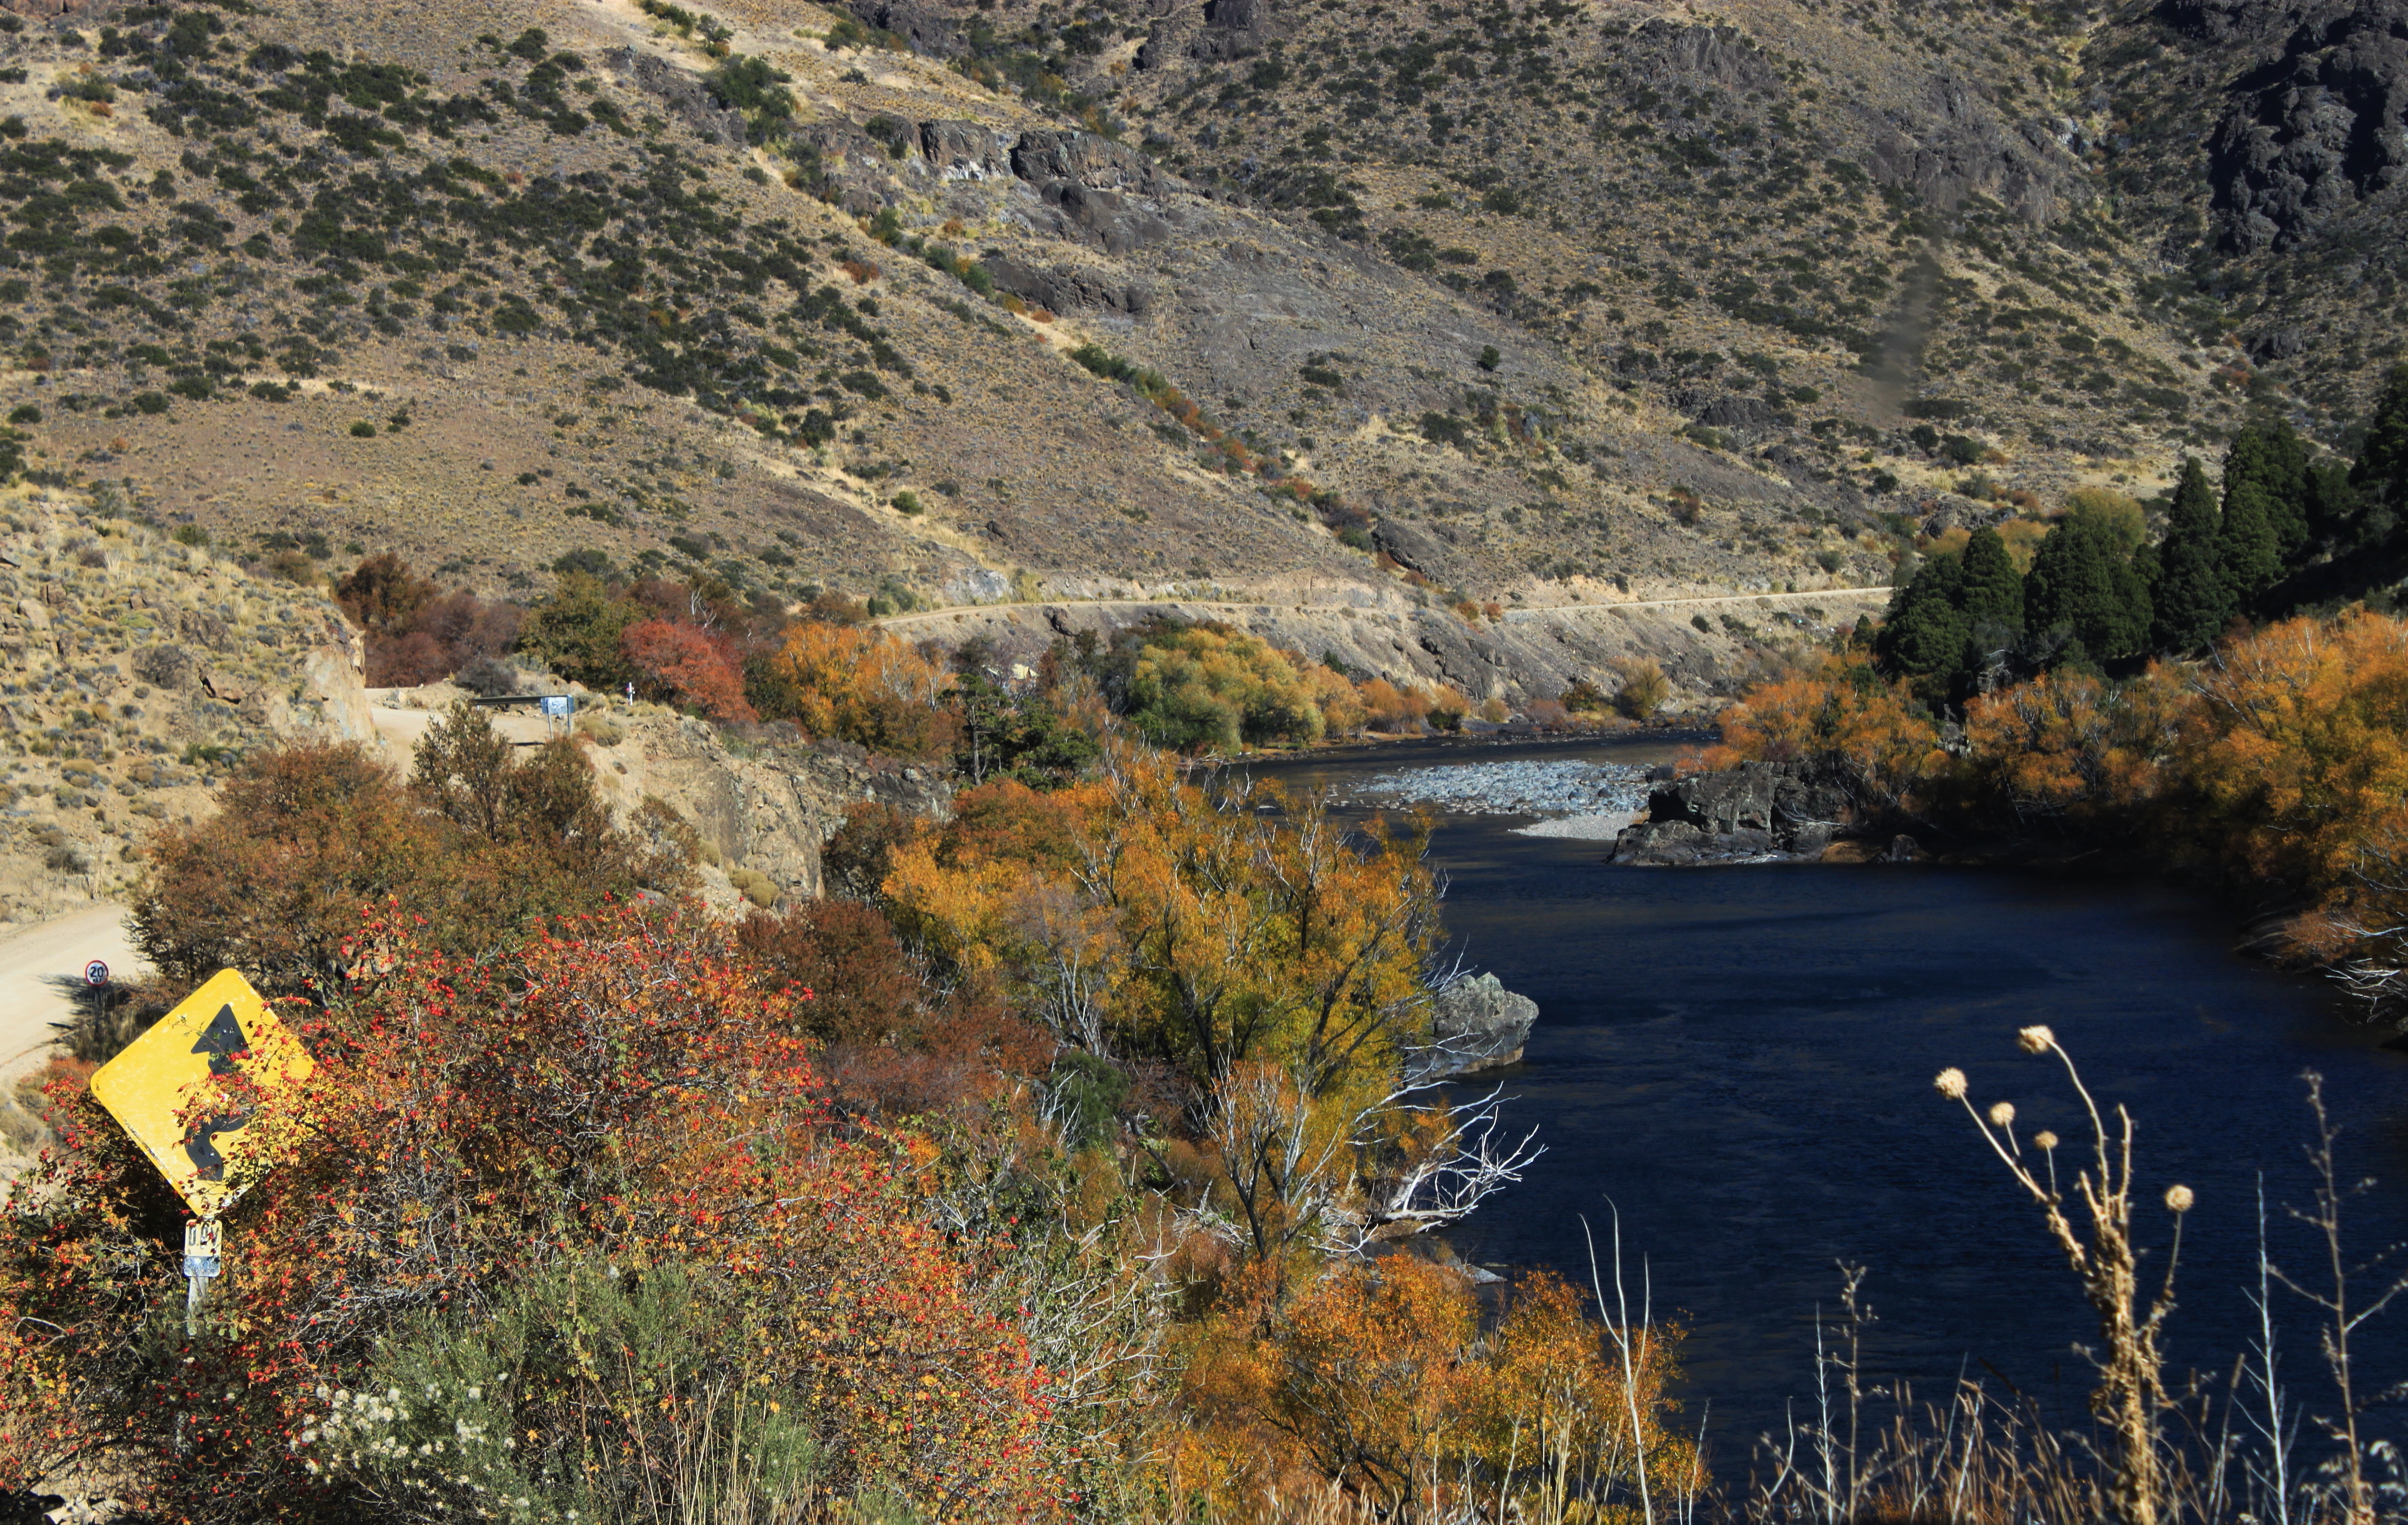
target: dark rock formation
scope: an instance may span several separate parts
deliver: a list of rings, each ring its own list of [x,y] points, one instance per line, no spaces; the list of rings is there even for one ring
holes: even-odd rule
[[[1698,394],[1683,398],[1684,408],[1697,422],[1707,426],[1756,436],[1770,431],[1776,424],[1774,408],[1761,397],[1726,393]]]
[[[1412,525],[1394,519],[1383,518],[1373,526],[1371,534],[1375,545],[1401,566],[1424,575],[1436,575],[1444,561],[1444,549],[1435,539]]]
[[[903,36],[916,51],[932,57],[952,58],[965,50],[960,34],[942,6],[924,0],[851,0],[848,9],[861,23]]]
[[[1657,865],[1677,865],[1759,859],[1778,856],[1810,857],[1821,853],[1850,814],[1849,801],[1843,790],[1792,765],[1748,763],[1734,769],[1660,783],[1650,794],[1648,820],[1626,828],[1617,840],[1613,861]]]
[[[167,690],[181,690],[191,687],[196,681],[199,669],[192,654],[181,645],[164,643],[142,650],[134,659],[133,669],[136,679],[156,688]]]
[[[1946,71],[1934,76],[1920,109],[1894,116],[1876,136],[1864,167],[1879,183],[1911,189],[1935,206],[1954,210],[1972,194],[1997,201],[2032,223],[2050,223],[2081,193],[2086,173],[2053,125],[2035,121],[2009,123],[1993,101],[1961,78]]]
[[[1784,81],[1772,63],[1736,26],[1687,24],[1658,18],[1643,23],[1637,35],[1640,55],[1645,59],[1643,79],[1658,84],[1710,82],[1734,94],[1782,89]]]
[[[997,289],[1057,312],[1090,309],[1134,317],[1142,315],[1153,306],[1154,296],[1149,288],[1118,281],[1098,273],[1068,266],[1041,267],[1009,258],[988,260],[985,266]]]
[[[920,154],[943,179],[985,180],[1010,178],[1012,174],[1011,151],[1014,137],[974,122],[950,121],[920,123]]]
[[[1173,234],[1170,224],[1116,192],[1096,189],[1076,180],[1057,180],[1045,182],[1039,189],[1047,205],[1058,208],[1068,224],[1088,235],[1109,253],[1118,255],[1143,247],[1167,243]]]
[[[1278,35],[1270,0],[1207,0],[1203,9],[1205,26],[1191,47],[1191,55],[1203,61],[1219,61],[1247,56],[1259,50]]]
[[[1021,179],[1040,185],[1053,181],[1070,181],[1094,190],[1152,194],[1177,184],[1139,151],[1092,133],[1081,131],[1030,131],[1022,134],[1010,152],[1011,170]]]
[[[2203,0],[2175,7],[2174,21],[2211,41],[2227,43],[2250,35],[2281,36],[2274,56],[2234,81],[2209,151],[2209,173],[2227,249],[2242,252],[2294,248],[2326,222],[2401,181],[2408,165],[2408,0],[2358,0],[2347,5],[2286,5],[2256,0]]]
[[[1534,1000],[1504,988],[1492,972],[1461,981],[1445,988],[1436,997],[1431,1044],[1408,1055],[1406,1065],[1409,1078],[1419,1081],[1455,1075],[1518,1062],[1540,1011]]]

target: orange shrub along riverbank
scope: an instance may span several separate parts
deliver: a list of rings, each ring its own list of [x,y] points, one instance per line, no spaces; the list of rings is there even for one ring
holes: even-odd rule
[[[2408,992],[2398,973],[2408,958],[2408,622],[2360,608],[2328,617],[2296,617],[2225,641],[2199,663],[2155,662],[2127,680],[2067,667],[1967,699],[1958,720],[1942,719],[1854,650],[1754,690],[1722,715],[1723,741],[1702,755],[1709,768],[1756,761],[1792,763],[1829,775],[1848,788],[1867,820],[1914,830],[1934,845],[1971,852],[2004,838],[2053,839],[2186,870],[2287,914],[2286,941],[2298,953],[2337,969],[2380,1003]]]

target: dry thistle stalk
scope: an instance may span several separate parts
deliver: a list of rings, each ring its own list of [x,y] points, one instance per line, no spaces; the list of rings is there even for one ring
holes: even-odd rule
[[[2100,1321],[2106,1355],[2092,1358],[2100,1374],[2091,1408],[2110,1427],[2118,1444],[2110,1503],[2125,1525],[2158,1525],[2168,1518],[2166,1479],[2157,1422],[2167,1403],[2162,1379],[2161,1331],[2172,1310],[2182,1219],[2196,1199],[2189,1187],[2177,1185],[2165,1192],[2165,1204],[2175,1216],[2176,1232],[2163,1284],[2144,1314],[2140,1312],[2138,1264],[2131,1239],[2133,1118],[2120,1104],[2114,1109],[2119,1127],[2114,1139],[2073,1062],[2045,1025],[2021,1029],[2018,1043],[2027,1054],[2057,1054],[2090,1119],[2094,1160],[2076,1173],[2072,1188],[2087,1219],[2087,1241],[2068,1215],[2056,1167],[2057,1135],[2044,1131],[2032,1138],[2045,1163],[2046,1183],[2029,1167],[2013,1132],[2014,1107],[2001,1101],[1984,1114],[1969,1098],[1969,1077],[1952,1066],[1934,1079],[1941,1095],[1964,1106],[1985,1141],[2041,1208],[2047,1230],[2068,1258]]]

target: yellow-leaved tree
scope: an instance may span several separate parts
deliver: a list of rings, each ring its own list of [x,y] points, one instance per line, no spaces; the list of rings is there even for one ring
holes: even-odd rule
[[[1044,796],[1011,784],[968,793],[953,828],[897,851],[885,888],[900,927],[943,958],[1004,975],[1068,1040],[1083,1046],[1157,1056],[1206,1086],[1247,1062],[1270,1063],[1295,1074],[1309,1097],[1323,1098],[1392,1078],[1404,1047],[1426,1035],[1430,1013],[1423,966],[1438,937],[1438,885],[1422,860],[1424,829],[1341,822],[1313,798],[1292,798],[1270,784],[1207,791],[1162,755],[1114,744],[1096,781]]]
[[[898,755],[925,755],[951,743],[950,716],[940,705],[951,680],[941,666],[924,653],[877,629],[805,620],[790,627],[781,649],[768,659],[769,683],[754,685],[764,718],[791,720],[808,734],[836,738]]]

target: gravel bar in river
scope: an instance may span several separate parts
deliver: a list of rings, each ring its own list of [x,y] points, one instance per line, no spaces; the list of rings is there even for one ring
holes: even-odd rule
[[[1638,766],[1571,761],[1512,761],[1414,769],[1379,775],[1353,791],[1358,802],[1376,805],[1427,805],[1452,813],[1557,816],[1627,815],[1644,807],[1647,797],[1646,770]]]

